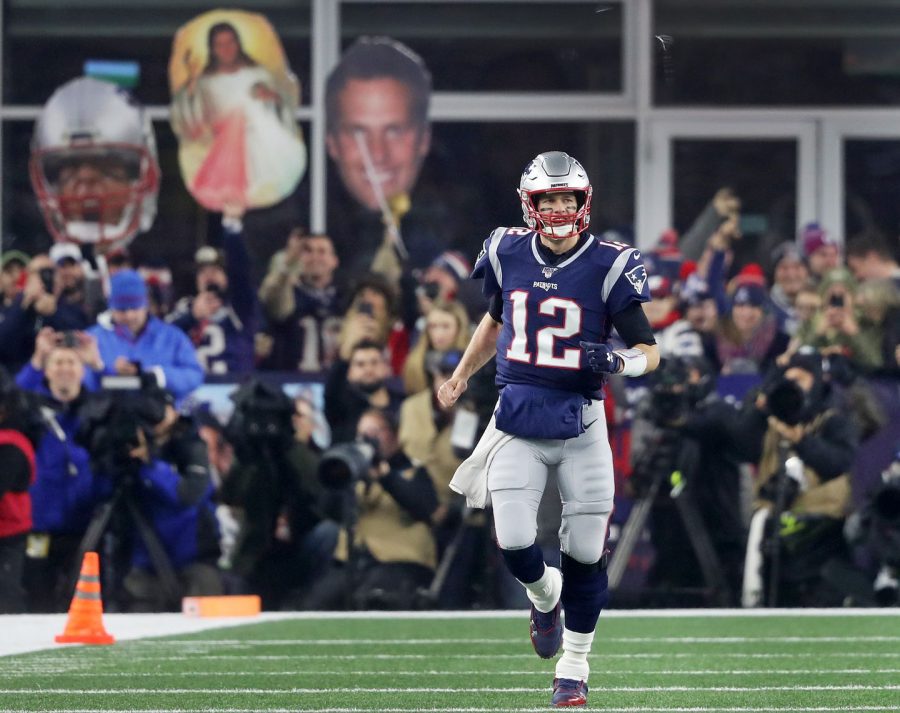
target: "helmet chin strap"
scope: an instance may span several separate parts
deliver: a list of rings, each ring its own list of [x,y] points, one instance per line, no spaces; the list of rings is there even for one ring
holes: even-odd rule
[[[544,222],[542,234],[552,240],[564,240],[576,236],[578,233],[575,219],[569,223],[561,225],[548,225]]]

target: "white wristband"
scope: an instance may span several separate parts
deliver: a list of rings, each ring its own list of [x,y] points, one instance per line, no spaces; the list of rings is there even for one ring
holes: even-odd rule
[[[620,350],[616,350],[613,352],[623,360],[623,368],[619,373],[625,376],[633,377],[642,375],[646,372],[647,364],[647,356],[642,350],[635,348]]]

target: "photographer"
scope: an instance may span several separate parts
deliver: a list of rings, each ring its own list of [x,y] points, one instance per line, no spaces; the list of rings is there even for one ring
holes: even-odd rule
[[[324,516],[322,506],[323,488],[317,477],[318,457],[310,442],[309,404],[301,399],[293,403],[280,388],[252,379],[232,396],[236,408],[226,430],[235,449],[235,461],[223,482],[219,499],[237,512],[241,524],[229,570],[242,579],[245,589],[261,595],[264,609],[295,607],[298,595],[320,576],[330,560],[337,541],[338,525]]]
[[[436,545],[430,524],[438,508],[438,498],[431,478],[425,468],[412,466],[399,447],[396,425],[388,414],[378,409],[369,409],[359,418],[356,443],[339,444],[323,454],[319,475],[332,488],[341,488],[351,502],[343,521],[352,537],[349,552],[346,538],[342,538],[330,570],[314,587],[306,601],[307,609],[409,609],[413,607],[417,589],[428,586],[434,573],[437,558]]]
[[[254,366],[254,337],[256,322],[256,294],[251,275],[250,261],[242,235],[242,211],[229,206],[222,221],[224,252],[207,245],[195,252],[196,295],[179,301],[165,321],[178,327],[190,337],[197,351],[198,359],[206,374],[240,374],[252,371]]]
[[[132,483],[126,484],[163,548],[177,578],[177,591],[168,592],[152,560],[147,542],[141,537],[134,538],[130,569],[122,584],[130,599],[130,611],[151,612],[178,610],[183,596],[205,596],[222,594],[222,583],[216,564],[219,556],[218,531],[212,503],[212,486],[206,448],[191,417],[180,417],[167,393],[144,388],[141,397],[164,402],[163,418],[150,429],[138,427],[135,432],[135,442],[127,452],[135,470]],[[95,439],[108,442],[106,438],[94,433]],[[123,477],[121,471],[113,477]]]
[[[724,591],[707,592],[715,603],[735,605],[740,590],[746,539],[746,533],[740,506],[740,487],[741,434],[737,426],[737,410],[715,394],[715,375],[707,360],[697,357],[668,357],[650,378],[651,395],[640,410],[633,428],[632,453],[637,454],[629,484],[637,497],[647,497],[656,481],[661,495],[654,499],[651,517],[651,538],[656,556],[648,577],[650,586],[662,590],[698,590],[703,582],[703,568],[693,548],[691,535],[699,528],[705,529],[724,576]],[[687,522],[678,506],[689,500],[700,522]]]
[[[815,349],[801,348],[790,359],[785,368],[775,372],[753,402],[741,413],[741,424],[750,459],[757,464],[754,512],[748,545],[743,597],[745,606],[758,605],[763,595],[763,582],[768,582],[769,590],[765,603],[770,606],[824,606],[840,604],[841,597],[825,585],[822,579],[822,569],[832,558],[845,559],[846,550],[842,535],[842,525],[851,503],[850,469],[859,443],[857,426],[853,418],[840,411],[823,376],[823,360]],[[762,581],[759,570],[760,546],[762,554]]]
[[[16,614],[25,612],[25,593],[22,585],[24,568],[26,537],[32,526],[30,495],[27,491],[35,478],[35,445],[40,439],[40,428],[24,395],[19,391],[5,370],[0,367],[0,614]]]

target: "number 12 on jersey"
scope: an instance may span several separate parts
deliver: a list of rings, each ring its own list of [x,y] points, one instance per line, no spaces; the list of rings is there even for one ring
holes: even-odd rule
[[[511,360],[541,366],[576,370],[580,368],[581,348],[563,348],[560,355],[555,354],[555,341],[559,338],[570,338],[580,333],[582,322],[582,308],[573,300],[556,296],[541,300],[537,306],[537,312],[542,315],[553,317],[562,313],[558,325],[548,325],[538,330],[534,336],[534,344],[529,344],[528,320],[529,314],[529,292],[517,290],[510,293],[509,299],[512,305],[512,338],[505,357]]]

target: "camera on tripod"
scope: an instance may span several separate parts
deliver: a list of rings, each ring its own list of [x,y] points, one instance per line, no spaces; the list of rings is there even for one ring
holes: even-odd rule
[[[142,372],[133,376],[109,375],[101,377],[101,390],[90,395],[81,407],[78,414],[80,424],[75,438],[89,453],[96,471],[118,476],[126,474],[136,462],[130,453],[141,444],[139,433],[143,434],[146,444],[152,448],[155,427],[165,418],[167,404],[172,402],[171,396],[157,384],[156,377],[151,373]]]
[[[235,408],[226,426],[226,433],[229,440],[239,447],[285,449],[291,444],[294,436],[293,420],[294,404],[281,388],[267,383],[258,378],[253,378],[243,385],[231,396]],[[271,455],[276,455],[277,449]]]
[[[336,444],[322,454],[318,469],[318,476],[321,483],[330,489],[342,489],[350,486],[359,481],[367,481],[369,477],[369,471],[372,467],[376,467],[382,460],[379,451],[378,444],[370,439],[362,438],[355,441]]]

